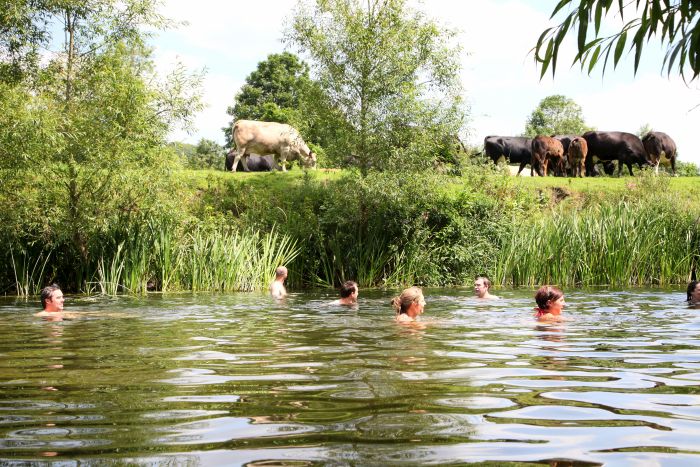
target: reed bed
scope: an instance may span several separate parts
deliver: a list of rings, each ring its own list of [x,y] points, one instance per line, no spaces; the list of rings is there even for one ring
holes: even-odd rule
[[[98,261],[94,279],[87,284],[87,290],[106,295],[115,295],[119,293],[145,293],[148,289],[200,291],[246,291],[261,290],[267,287],[274,276],[275,267],[290,262],[300,253],[295,241],[273,230],[265,235],[255,231],[220,231],[201,228],[176,240],[175,234],[166,227],[151,229],[150,236],[146,230],[135,234],[127,241],[120,243],[115,250],[104,252]]]
[[[515,229],[510,237],[505,240],[496,261],[494,279],[504,285],[533,285],[545,283],[565,285],[600,285],[623,286],[662,285],[687,282],[698,251],[699,237],[698,224],[692,214],[658,203],[619,202],[590,208],[582,212],[556,211],[549,216],[526,223]]]

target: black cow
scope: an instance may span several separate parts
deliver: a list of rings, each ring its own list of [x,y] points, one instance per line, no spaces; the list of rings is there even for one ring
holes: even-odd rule
[[[677,148],[675,143],[671,137],[665,133],[661,132],[648,132],[642,139],[643,144],[652,165],[655,166],[656,173],[658,173],[658,167],[660,162],[669,162],[671,166],[673,175],[675,175],[675,165]]]
[[[532,156],[531,147],[532,142],[531,138],[521,137],[493,136],[487,136],[484,140],[484,152],[496,165],[500,158],[504,157],[511,163],[518,163],[520,166],[517,174],[519,175],[526,165],[531,163]]]
[[[255,154],[251,154],[248,158],[248,171],[257,172],[279,170],[279,167],[274,160],[274,155],[268,155],[262,156]],[[227,154],[225,162],[225,171],[233,171],[233,162],[235,158],[235,150],[233,150]]]
[[[649,165],[648,157],[641,140],[634,134],[623,132],[609,132],[591,131],[582,135],[588,145],[588,157],[586,161],[586,175],[591,177],[594,173],[593,167],[596,162],[601,161],[618,161],[618,176],[621,175],[623,164],[627,165],[630,175],[633,175],[632,164],[636,163],[641,170],[643,165]]]

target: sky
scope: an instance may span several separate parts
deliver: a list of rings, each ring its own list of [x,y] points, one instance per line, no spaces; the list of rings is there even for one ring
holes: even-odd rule
[[[542,31],[559,23],[548,19],[558,0],[496,0],[474,1],[452,0],[414,0],[411,4],[442,25],[458,32],[455,44],[460,46],[461,77],[470,116],[464,136],[470,145],[480,145],[487,135],[519,135],[524,131],[526,120],[542,99],[552,94],[563,94],[581,105],[586,124],[602,131],[623,131],[635,133],[644,125],[667,133],[677,142],[679,160],[700,164],[700,151],[692,141],[700,126],[700,82],[685,84],[679,76],[668,77],[661,69],[664,51],[659,44],[651,43],[645,47],[639,70],[633,74],[632,55],[626,55],[616,70],[609,66],[604,77],[598,68],[589,75],[577,66],[568,68],[575,55],[573,39],[564,44],[555,77],[549,73],[542,79],[530,52]],[[171,140],[196,144],[202,137],[224,144],[223,128],[232,120],[226,112],[246,78],[270,54],[296,50],[283,43],[284,31],[293,15],[296,0],[263,0],[240,2],[225,0],[165,0],[161,11],[166,17],[187,23],[177,28],[158,33],[151,41],[158,70],[166,74],[179,61],[192,70],[204,70],[203,100],[207,107],[196,116],[193,131],[176,130],[170,136]],[[620,24],[620,18],[612,16],[604,20],[603,28],[611,30]]]

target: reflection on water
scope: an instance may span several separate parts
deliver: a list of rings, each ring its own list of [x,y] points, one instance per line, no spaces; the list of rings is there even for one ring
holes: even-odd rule
[[[81,316],[51,323],[33,316],[35,304],[8,299],[0,300],[0,464],[20,464],[30,461],[143,464],[234,465],[265,462],[278,465],[503,462],[575,463],[579,465],[694,464],[700,461],[700,313],[685,306],[683,291],[567,291],[567,322],[537,323],[532,316],[532,290],[499,290],[502,300],[485,302],[472,299],[470,290],[425,290],[427,303],[423,327],[397,326],[388,303],[392,292],[364,291],[358,310],[328,306],[332,293],[293,294],[284,302],[271,302],[264,294],[184,295],[100,300],[68,297],[67,308]]]

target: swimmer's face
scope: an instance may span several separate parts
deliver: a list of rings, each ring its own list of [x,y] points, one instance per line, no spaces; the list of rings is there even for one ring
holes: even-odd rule
[[[488,288],[484,283],[483,279],[476,279],[474,283],[474,289],[475,293],[478,297],[482,297],[488,292]]]
[[[549,300],[548,305],[547,312],[554,314],[560,314],[563,309],[566,305],[566,303],[564,298],[563,296],[556,300],[550,301]]]
[[[65,299],[61,290],[55,290],[46,301],[46,311],[62,311],[64,308],[64,303]]]
[[[693,291],[691,292],[690,301],[693,303],[700,303],[700,283],[697,283]]]
[[[417,305],[417,313],[418,315],[423,313],[424,309],[424,307],[426,303],[423,296],[421,294],[414,303]]]

